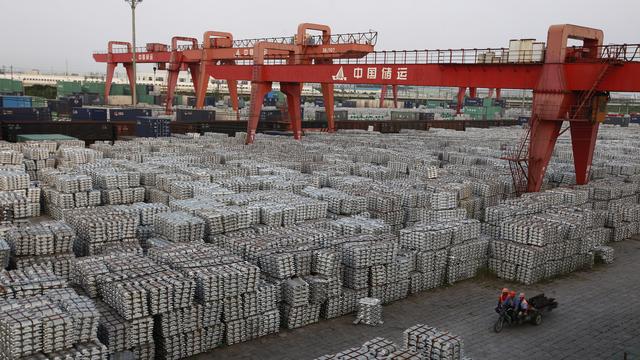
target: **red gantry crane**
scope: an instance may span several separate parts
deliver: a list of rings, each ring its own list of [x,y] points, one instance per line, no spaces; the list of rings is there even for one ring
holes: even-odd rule
[[[249,80],[252,85],[252,99],[247,131],[247,144],[254,141],[264,95],[271,90],[273,82],[278,82],[287,97],[292,130],[296,139],[301,136],[300,93],[303,83],[321,83],[330,128],[333,129],[333,84],[360,84],[456,87],[460,89],[458,96],[460,105],[468,87],[473,98],[478,88],[487,88],[498,97],[501,89],[533,89],[533,104],[530,129],[505,157],[510,163],[516,186],[520,189],[532,192],[539,191],[558,136],[564,131],[571,130],[577,184],[586,184],[588,180],[599,125],[604,119],[609,92],[640,92],[640,45],[603,45],[603,31],[574,25],[555,25],[550,27],[546,47],[539,49],[488,49],[373,51],[375,40],[369,33],[359,34],[332,35],[329,28],[323,25],[301,24],[293,42],[261,40],[252,41],[239,53],[235,51],[234,56],[222,56],[210,47],[201,49],[199,58],[189,50],[182,52],[188,62],[200,63],[198,77],[224,79],[228,81]],[[97,61],[108,62],[108,71],[113,63],[124,63],[126,68],[131,59],[130,49],[120,57],[111,54],[111,42],[109,54],[94,55]],[[569,38],[583,41],[582,46],[568,47]],[[164,53],[138,53],[138,58],[159,56]],[[307,36],[309,30],[322,31],[321,38]],[[567,121],[570,125],[562,131],[562,124]],[[201,96],[207,87],[200,86],[199,90]]]

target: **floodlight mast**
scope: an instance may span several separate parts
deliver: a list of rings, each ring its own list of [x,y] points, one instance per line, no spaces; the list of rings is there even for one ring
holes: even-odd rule
[[[130,5],[132,12],[132,69],[133,75],[132,98],[132,106],[136,107],[137,103],[137,82],[136,53],[136,42],[135,19],[135,10],[138,4],[144,0],[124,0]]]

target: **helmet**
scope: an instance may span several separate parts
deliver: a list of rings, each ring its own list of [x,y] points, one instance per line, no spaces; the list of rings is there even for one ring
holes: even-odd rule
[[[510,291],[509,294],[511,297],[515,297],[516,293],[515,291]]]
[[[503,288],[502,291],[502,293],[508,293],[509,291],[509,289],[507,288]]]
[[[520,298],[524,298],[525,297],[525,293],[520,293],[519,296]]]

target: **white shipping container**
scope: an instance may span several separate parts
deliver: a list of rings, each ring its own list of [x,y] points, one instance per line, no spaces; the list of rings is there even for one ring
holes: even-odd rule
[[[109,105],[131,105],[132,101],[132,97],[129,95],[110,95],[108,99],[109,101]]]
[[[532,57],[533,45],[535,41],[535,39],[521,39],[520,42],[520,51],[519,62],[525,62],[527,63],[532,61]]]
[[[545,44],[544,42],[534,42],[532,46],[532,61],[535,62],[541,62],[544,60],[544,56]]]
[[[510,40],[509,45],[508,58],[508,62],[512,63],[513,62],[517,62],[519,61],[520,41],[521,40]]]

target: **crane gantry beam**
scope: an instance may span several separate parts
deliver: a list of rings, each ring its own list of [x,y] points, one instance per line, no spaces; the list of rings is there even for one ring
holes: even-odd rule
[[[458,99],[461,104],[468,87],[472,96],[480,88],[487,88],[499,96],[501,89],[532,89],[534,94],[530,128],[516,149],[521,149],[504,157],[513,163],[514,179],[525,179],[526,191],[539,191],[549,161],[563,122],[570,122],[577,184],[587,183],[599,125],[604,118],[609,92],[640,92],[640,45],[603,45],[604,33],[600,30],[572,25],[555,25],[550,27],[546,47],[536,50],[486,49],[388,51],[374,51],[375,36],[368,33],[332,35],[328,26],[316,24],[301,24],[295,37],[234,41],[229,33],[205,33],[203,44],[167,49],[149,47],[137,55],[138,62],[168,63],[179,54],[180,61],[174,61],[173,68],[179,63],[191,69],[199,105],[202,105],[207,82],[210,77],[227,80],[232,85],[239,80],[252,81],[251,111],[247,131],[247,144],[254,140],[264,96],[276,81],[287,96],[292,131],[296,140],[301,138],[300,95],[302,83],[318,83],[322,85],[329,128],[333,131],[333,85],[338,84],[373,84],[396,87],[402,85],[456,87],[460,89]],[[132,53],[130,45],[120,52],[113,51],[113,45],[126,43],[110,43],[108,54],[93,54],[96,61],[108,63],[108,83],[118,62],[130,67]],[[581,46],[568,47],[568,39],[578,39],[585,43]],[[322,35],[314,37],[308,35],[308,31],[321,31]]]

